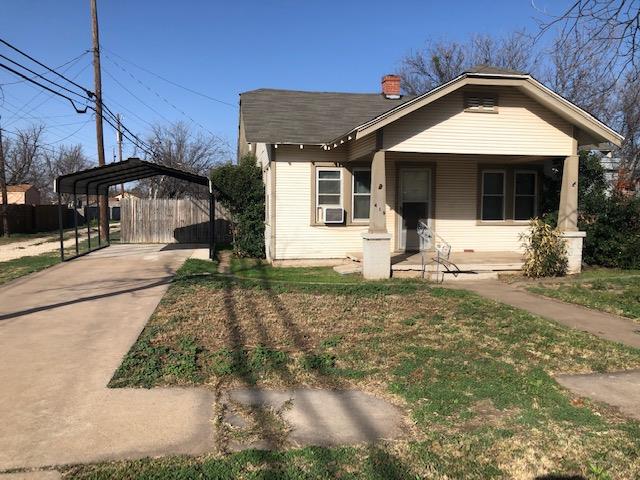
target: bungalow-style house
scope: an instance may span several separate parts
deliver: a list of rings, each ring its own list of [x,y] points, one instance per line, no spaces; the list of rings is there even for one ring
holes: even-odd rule
[[[562,182],[558,221],[568,245],[570,273],[580,271],[584,233],[577,230],[578,154],[580,146],[608,142],[620,146],[621,135],[525,73],[481,65],[420,96],[402,96],[399,76],[383,76],[381,94],[332,93],[261,89],[240,94],[238,155],[254,153],[263,171],[266,194],[265,244],[267,257],[271,262],[360,258],[365,278],[386,278],[415,251],[432,249],[439,240],[451,247],[452,259],[465,257],[467,263],[478,263],[484,258],[500,265],[500,256],[512,263],[514,255],[521,261],[521,235],[540,208],[543,177],[549,175],[554,164],[562,167]],[[433,241],[418,234],[419,222],[428,225]]]

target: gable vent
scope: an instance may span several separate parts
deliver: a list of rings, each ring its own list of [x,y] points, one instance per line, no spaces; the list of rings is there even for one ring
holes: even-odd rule
[[[465,110],[469,111],[486,112],[497,112],[497,99],[495,96],[479,95],[466,95],[465,98]]]

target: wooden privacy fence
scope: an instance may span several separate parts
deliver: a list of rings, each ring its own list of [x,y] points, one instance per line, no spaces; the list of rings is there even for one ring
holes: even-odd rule
[[[126,243],[209,243],[209,201],[204,199],[143,199],[131,197],[120,200],[121,242]],[[216,204],[215,240],[217,244],[227,244],[231,242],[230,225],[226,211],[218,204]]]

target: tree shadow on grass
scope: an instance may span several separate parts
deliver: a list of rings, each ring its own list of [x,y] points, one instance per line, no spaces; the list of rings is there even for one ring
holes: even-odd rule
[[[377,444],[375,440],[384,438],[386,432],[379,430],[370,420],[365,412],[348,396],[341,396],[342,410],[348,412],[350,423],[367,438],[372,439],[366,449],[366,457],[363,466],[367,471],[368,478],[400,479],[411,478],[415,476],[403,462]],[[248,388],[254,388],[257,380],[246,354],[248,348],[246,336],[242,329],[238,316],[234,289],[239,287],[231,276],[224,278],[222,284],[225,314],[225,327],[229,333],[232,368]],[[273,287],[263,264],[258,264],[260,289],[264,292],[268,301],[289,334],[293,347],[307,357],[316,353],[296,323],[293,315],[282,302],[277,289]],[[315,430],[320,431],[325,428],[325,420],[333,413],[329,411],[320,411],[303,396],[296,396],[295,403],[306,415],[305,419]],[[259,310],[249,294],[242,299],[248,303],[250,310],[256,313],[251,319],[254,328],[258,335],[260,343],[266,347],[275,350],[275,340],[259,314]],[[326,448],[318,447],[310,450],[309,454],[316,465],[324,465],[326,469],[324,473],[333,477],[339,474],[339,465],[335,464],[331,451]],[[323,372],[312,371],[321,384],[331,384],[332,388],[339,390],[347,390],[351,387],[345,382],[333,377],[329,379]],[[299,385],[286,367],[273,370],[284,383],[295,388],[305,388]],[[269,425],[259,426],[260,432],[268,448],[275,448],[278,444]],[[258,403],[267,403],[267,399],[259,388],[254,390]]]

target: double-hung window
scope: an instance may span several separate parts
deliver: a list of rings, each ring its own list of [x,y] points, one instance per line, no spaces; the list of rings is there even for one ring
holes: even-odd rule
[[[484,221],[501,221],[505,220],[505,171],[497,170],[486,170],[482,172],[481,218]]]
[[[514,181],[514,220],[528,220],[536,216],[537,212],[537,173],[533,171],[516,171]]]
[[[370,168],[357,168],[353,170],[352,201],[352,221],[365,221],[369,219],[371,188],[371,172]]]
[[[318,213],[318,218],[321,219],[323,209],[328,208],[342,208],[342,169],[338,168],[323,167],[316,169],[316,205]]]

